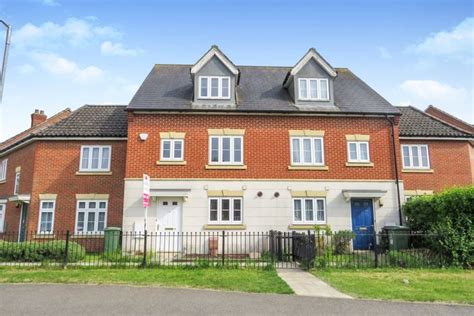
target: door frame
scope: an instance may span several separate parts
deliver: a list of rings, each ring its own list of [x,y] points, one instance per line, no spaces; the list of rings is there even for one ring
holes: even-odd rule
[[[20,208],[19,226],[18,235],[18,242],[26,241],[27,239],[27,229],[28,209],[28,203],[26,203],[22,202]],[[25,208],[26,208],[25,223],[24,240],[21,240],[22,232],[22,220]]]
[[[354,232],[352,233],[356,233],[353,229],[354,228],[353,223],[352,204],[353,201],[356,200],[369,200],[371,201],[372,209],[372,222],[374,233],[376,230],[376,226],[375,207],[375,203],[374,198],[351,198],[349,202],[350,202],[350,207],[351,217],[350,215],[351,223],[351,230]],[[352,247],[354,248],[354,244]],[[375,243],[375,240],[374,241]]]

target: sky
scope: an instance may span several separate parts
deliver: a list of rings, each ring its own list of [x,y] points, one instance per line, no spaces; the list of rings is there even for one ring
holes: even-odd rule
[[[472,1],[441,0],[333,1],[289,1],[233,1],[176,1],[25,0],[0,0],[0,18],[13,26],[12,41],[7,69],[3,100],[0,106],[0,142],[29,127],[31,113],[36,109],[44,110],[49,117],[67,107],[74,110],[85,104],[127,104],[155,63],[193,64],[215,43],[237,65],[266,65],[293,66],[312,46],[334,67],[347,67],[394,105],[412,105],[423,110],[431,104],[474,124],[474,10]]]

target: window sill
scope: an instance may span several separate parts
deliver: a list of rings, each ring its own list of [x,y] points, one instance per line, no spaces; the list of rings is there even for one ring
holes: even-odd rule
[[[240,224],[234,224],[236,225],[231,224],[227,225],[223,224],[210,224],[208,225],[204,225],[203,229],[206,230],[244,230],[246,229],[246,225]]]
[[[292,224],[294,225],[289,225],[288,228],[290,230],[314,230],[314,227],[316,224],[311,225],[307,224]]]
[[[56,235],[51,233],[36,233],[38,234],[34,234],[33,237],[35,239],[52,239],[56,238]]]
[[[432,169],[402,169],[402,172],[405,173],[434,173],[434,170]]]
[[[367,167],[371,168],[374,167],[374,163],[370,162],[346,162],[346,167]]]
[[[288,170],[306,170],[323,171],[328,171],[329,169],[329,167],[327,166],[302,166],[290,165],[292,166],[288,166]]]
[[[97,172],[80,171],[76,172],[76,175],[81,176],[90,176],[107,175],[112,175],[112,173],[111,171]]]
[[[71,238],[78,239],[99,239],[104,238],[104,234],[102,233],[92,233],[90,234],[75,234],[71,236]]]
[[[156,165],[167,165],[172,166],[176,165],[177,166],[181,165],[185,165],[188,163],[185,161],[163,161],[159,160],[161,161],[156,161]]]
[[[218,170],[222,169],[227,170],[225,169],[236,170],[246,170],[248,166],[244,165],[207,165],[206,164],[205,169],[210,170]]]
[[[0,184],[2,184],[6,183],[6,180],[2,180],[1,182],[0,180]]]

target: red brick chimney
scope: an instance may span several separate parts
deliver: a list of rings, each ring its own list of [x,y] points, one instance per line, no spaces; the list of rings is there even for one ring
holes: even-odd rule
[[[41,110],[35,109],[34,113],[31,114],[31,127],[33,127],[47,120],[47,115],[45,115],[43,110]]]

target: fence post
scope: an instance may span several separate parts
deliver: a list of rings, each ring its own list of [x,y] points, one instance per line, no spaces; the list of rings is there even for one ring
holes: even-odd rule
[[[142,268],[145,268],[147,263],[146,264],[147,258],[147,231],[145,228],[144,233],[144,252],[142,264]]]
[[[277,244],[277,257],[279,261],[283,261],[282,244],[282,232],[280,231],[278,231]]]
[[[378,268],[378,248],[377,237],[377,233],[375,229],[374,230],[374,252],[375,258],[374,262],[375,268]]]
[[[65,250],[63,260],[63,268],[66,268],[68,263],[68,256],[69,246],[70,232],[71,231],[67,230],[66,235],[66,239]]]
[[[224,267],[225,261],[225,232],[223,229],[222,234],[222,260],[221,258],[222,262],[222,266]]]

